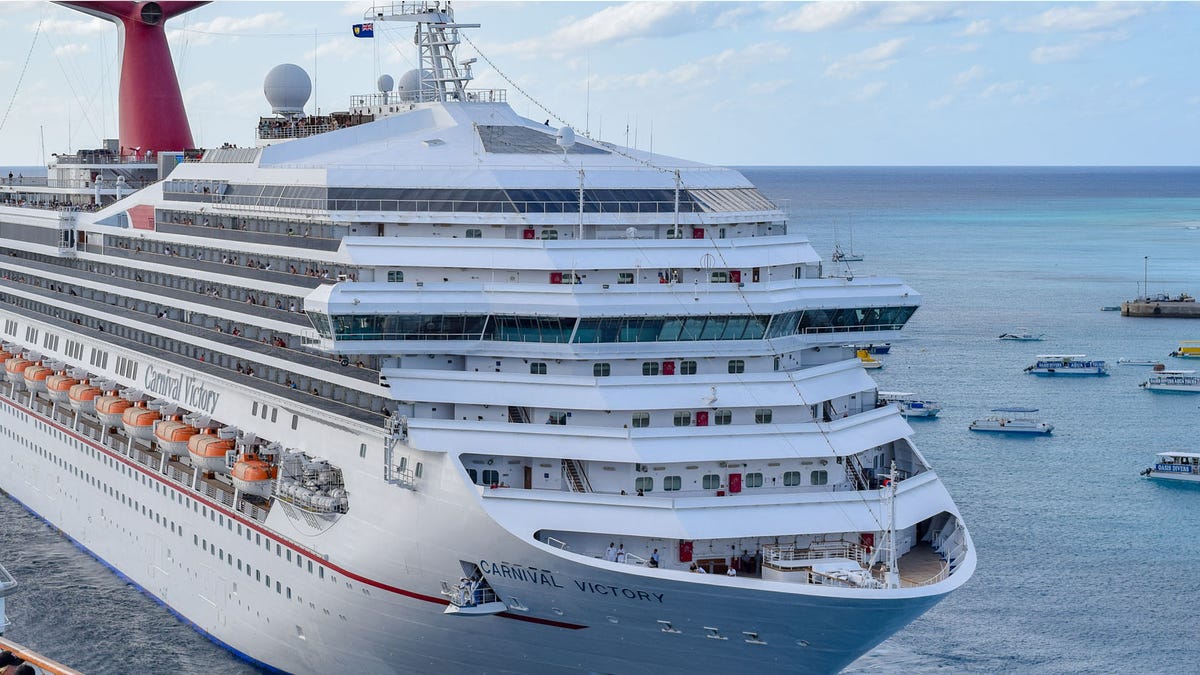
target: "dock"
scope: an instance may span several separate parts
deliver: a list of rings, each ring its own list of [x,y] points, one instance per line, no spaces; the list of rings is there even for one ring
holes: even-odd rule
[[[1131,317],[1180,318],[1200,318],[1200,303],[1196,302],[1194,298],[1185,293],[1181,293],[1178,297],[1170,297],[1163,295],[1153,297],[1139,298],[1121,303],[1121,315]]]

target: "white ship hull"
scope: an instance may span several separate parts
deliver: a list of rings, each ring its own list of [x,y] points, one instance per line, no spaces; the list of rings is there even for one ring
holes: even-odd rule
[[[289,521],[282,508],[274,508],[262,525],[188,487],[190,476],[175,480],[124,455],[122,442],[106,445],[84,431],[73,431],[71,409],[58,405],[57,420],[48,416],[50,401],[22,393],[1,399],[0,488],[215,640],[249,660],[289,672],[430,670],[460,672],[620,671],[635,663],[660,673],[743,668],[749,659],[763,672],[834,672],[912,621],[970,576],[976,563],[972,546],[950,578],[925,587],[878,590],[806,586],[713,576],[700,582],[687,572],[624,566],[615,571],[591,558],[561,552],[505,531],[481,506],[481,489],[464,483],[455,462],[426,455],[427,488],[409,492],[373,479],[377,463],[345,456],[348,489],[362,509],[353,509],[322,533],[312,529],[291,541],[273,532],[305,530],[301,520]],[[460,561],[478,562],[499,594],[527,607],[484,618],[446,614],[440,585],[460,574]],[[219,392],[219,381],[205,384]]]

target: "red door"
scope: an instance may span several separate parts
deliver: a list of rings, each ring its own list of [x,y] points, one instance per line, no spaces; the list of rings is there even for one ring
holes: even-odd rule
[[[695,418],[696,422],[696,426],[707,426],[709,422],[709,411],[697,411]]]
[[[679,545],[679,562],[690,562],[693,558],[693,541],[681,541]]]
[[[871,533],[860,533],[860,544],[868,553],[872,551],[875,543],[875,535],[872,531]]]
[[[535,239],[535,230],[531,228],[523,229],[523,239],[530,240]]]
[[[675,375],[675,361],[664,361],[662,364],[662,375]]]
[[[741,281],[741,270],[731,270],[729,273],[730,282],[737,283]]]
[[[732,494],[740,493],[742,486],[742,474],[738,473],[731,473],[729,476],[729,492]]]
[[[694,228],[692,233],[693,239],[704,239],[704,228]]]
[[[563,274],[560,272],[550,272],[550,284],[563,284]]]

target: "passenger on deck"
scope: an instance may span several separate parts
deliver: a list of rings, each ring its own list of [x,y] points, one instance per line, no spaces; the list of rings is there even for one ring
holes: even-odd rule
[[[614,547],[615,542],[610,542],[609,546],[606,551],[604,555],[604,560],[611,562],[616,562],[616,550]]]

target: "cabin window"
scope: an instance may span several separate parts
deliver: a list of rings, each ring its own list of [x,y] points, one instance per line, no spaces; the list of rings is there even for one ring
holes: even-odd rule
[[[722,271],[715,272],[710,272],[710,281],[713,283],[727,283],[729,280],[729,276],[728,272]]]
[[[574,273],[566,272],[561,274],[561,284],[582,284],[582,276]]]
[[[467,469],[468,474],[472,483],[474,484],[478,484],[478,472],[474,469]]]
[[[746,473],[744,483],[747,488],[755,488],[762,487],[763,481],[763,477],[762,473]]]
[[[683,239],[683,228],[669,228],[667,232],[667,239]]]
[[[547,419],[546,424],[559,425],[566,425],[567,413],[564,411],[550,411]]]
[[[482,471],[483,485],[493,485],[500,483],[498,470],[487,469]]]
[[[656,362],[645,362],[642,364],[643,376],[655,376],[660,374],[660,363],[655,361]]]
[[[473,238],[478,239],[482,238],[482,231],[479,229],[466,229],[466,238]]]
[[[729,409],[719,409],[714,412],[714,425],[730,425],[732,422],[732,411]]]
[[[707,474],[702,477],[702,488],[711,490],[720,488],[720,476],[716,474]]]
[[[555,229],[546,229],[541,231],[541,239],[546,240],[557,240],[559,237],[559,232]]]
[[[677,491],[681,490],[681,476],[666,476],[663,480],[663,487],[664,491]]]
[[[654,481],[653,477],[638,477],[635,481],[635,490],[646,493],[652,492]]]
[[[788,471],[783,474],[784,486],[796,486],[801,484],[801,472],[797,471]]]
[[[679,369],[679,373],[682,375],[695,375],[697,371],[697,362],[693,360],[685,360],[680,362]]]
[[[632,427],[635,428],[645,428],[650,426],[650,416],[648,412],[634,412],[631,417]]]
[[[690,411],[677,411],[674,413],[673,420],[674,426],[679,427],[690,426],[691,422],[691,415]]]
[[[617,284],[634,284],[634,273],[630,272],[619,272],[617,276]]]
[[[813,485],[826,485],[828,482],[828,474],[827,470],[815,470],[810,472],[810,483]]]
[[[733,374],[740,374],[745,372],[745,361],[740,359],[728,360],[728,373]]]
[[[530,364],[530,373],[537,375],[543,375],[547,374],[547,364],[543,362],[535,362]]]
[[[767,424],[772,422],[773,414],[773,410],[769,408],[760,408],[755,410],[755,424]]]
[[[596,377],[607,377],[611,375],[611,364],[607,363],[595,363],[593,366],[593,375]]]
[[[393,270],[387,272],[387,282],[394,283],[404,282],[404,272],[401,270]]]
[[[422,477],[423,471],[423,463],[418,461],[415,465],[414,473],[414,477],[418,479]]]
[[[361,444],[360,445],[360,458],[365,458],[366,454],[367,447],[365,443]]]
[[[794,279],[803,279],[803,266],[798,266],[794,268]]]

